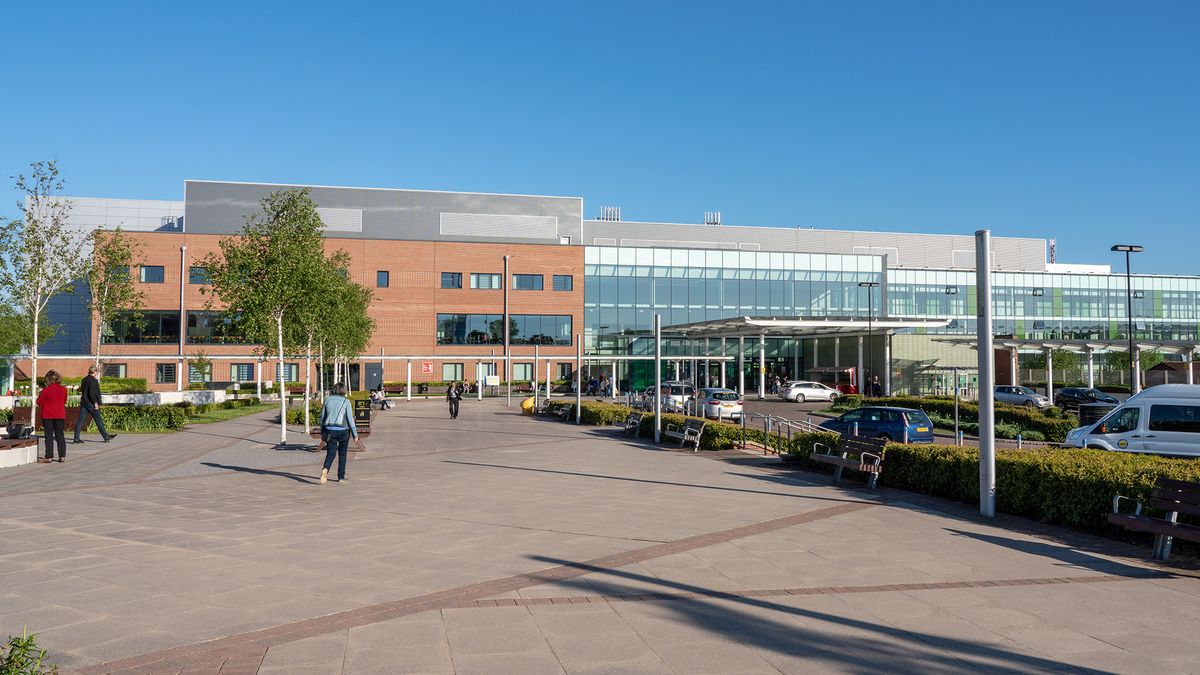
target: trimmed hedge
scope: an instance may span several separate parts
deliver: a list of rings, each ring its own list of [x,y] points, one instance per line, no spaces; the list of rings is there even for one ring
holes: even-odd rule
[[[133,394],[148,393],[146,378],[130,378],[100,377],[101,393],[106,394]],[[29,395],[30,382],[29,378],[13,382],[16,389]],[[61,384],[66,387],[79,387],[83,378],[71,378],[65,377],[61,379]],[[44,377],[38,377],[39,389],[44,388],[45,384]]]
[[[168,430],[179,430],[187,423],[188,417],[184,410],[173,405],[160,405],[158,406],[104,406],[103,413],[106,427],[115,430],[133,432],[150,432]],[[94,424],[89,418],[89,428]]]
[[[1029,450],[998,450],[996,462],[997,488],[997,511],[1059,525],[1113,530],[1106,518],[1116,493],[1146,502],[1157,477],[1165,476],[1182,480],[1200,481],[1200,460],[1066,448],[1045,448]],[[885,471],[881,474],[880,485],[967,502],[978,502],[979,493],[978,449],[943,445],[889,443],[885,449]],[[789,464],[805,470],[828,473],[830,466],[811,461],[813,443],[836,444],[839,436],[834,433],[794,433],[791,438],[765,437],[762,431],[746,428],[747,439],[782,452]],[[709,421],[701,438],[701,450],[722,450],[734,447],[741,441],[741,426]],[[584,402],[580,419],[585,423],[606,426],[623,422],[633,409],[619,404]],[[652,412],[644,416],[638,436],[653,438],[654,421]],[[686,419],[683,415],[663,414],[663,424],[680,424]],[[574,402],[551,402],[551,408],[573,408]]]
[[[1043,411],[998,403],[995,407],[995,416],[998,432],[1002,429],[1001,425],[1010,425],[1005,431],[1010,438],[1014,437],[1013,426],[1022,432],[1033,431],[1040,433],[1045,440],[1053,442],[1063,442],[1068,431],[1079,425],[1077,417],[1054,408]],[[954,400],[948,397],[923,397],[901,396],[882,398],[866,398],[847,396],[838,399],[835,407],[840,409],[867,406],[892,406],[918,409],[945,418],[953,418]],[[964,420],[977,423],[979,407],[975,402],[959,401],[960,424]]]

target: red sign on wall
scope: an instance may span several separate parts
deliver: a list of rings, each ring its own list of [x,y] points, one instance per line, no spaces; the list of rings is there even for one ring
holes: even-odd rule
[[[424,374],[432,374],[434,371],[434,366],[433,362],[425,361],[422,362],[421,371]]]

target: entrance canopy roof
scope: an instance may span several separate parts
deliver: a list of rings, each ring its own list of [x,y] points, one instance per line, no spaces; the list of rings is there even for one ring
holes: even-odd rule
[[[950,320],[905,320],[877,319],[871,320],[848,318],[838,319],[736,317],[663,327],[663,332],[688,338],[757,336],[801,338],[805,337],[846,336],[891,333],[901,329],[928,328],[940,328],[948,325]]]
[[[1051,349],[1084,353],[1088,351],[1099,352],[1129,352],[1129,344],[1127,340],[1055,340],[995,338],[993,344],[996,349],[1040,350]],[[1174,354],[1189,354],[1195,352],[1200,345],[1194,342],[1176,341],[1134,340],[1134,345],[1140,351],[1155,351]],[[945,336],[934,339],[940,342],[967,344],[973,348],[978,347],[976,338],[968,336]]]

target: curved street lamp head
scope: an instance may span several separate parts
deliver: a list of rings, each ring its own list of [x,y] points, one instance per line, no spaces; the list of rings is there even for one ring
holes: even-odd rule
[[[1116,252],[1138,253],[1144,251],[1143,247],[1139,245],[1127,245],[1119,244],[1117,245],[1113,245],[1110,250]]]
[[[873,287],[877,287],[881,284],[879,282],[869,281],[858,282],[858,286],[871,288]]]

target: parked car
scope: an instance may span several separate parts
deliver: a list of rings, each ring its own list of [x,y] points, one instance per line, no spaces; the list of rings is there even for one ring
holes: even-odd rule
[[[791,381],[780,388],[779,395],[784,400],[800,402],[811,401],[833,401],[840,395],[838,391],[818,382],[810,381]]]
[[[1081,404],[1106,403],[1115,405],[1119,403],[1118,399],[1097,389],[1074,387],[1069,387],[1055,391],[1054,404],[1067,410],[1077,410]]]
[[[869,406],[851,410],[839,417],[821,422],[820,427],[842,434],[854,433],[854,426],[857,422],[857,435],[903,441],[907,429],[907,440],[911,443],[932,443],[934,439],[933,424],[927,415],[921,410],[895,407]]]
[[[1027,387],[1002,385],[995,387],[995,402],[1030,407],[1046,408],[1052,405],[1051,400]]]
[[[1074,447],[1100,449],[1111,451],[1194,457],[1200,457],[1200,385],[1166,384],[1149,388],[1127,399],[1096,423],[1070,430],[1066,437],[1066,444]]]
[[[736,391],[723,388],[701,388],[693,398],[688,400],[685,407],[688,414],[710,418],[740,419],[743,413],[743,402]]]
[[[671,412],[683,412],[685,403],[695,395],[696,389],[689,383],[673,381],[662,382],[662,407],[664,411]],[[651,401],[651,408],[653,405],[653,401]]]

